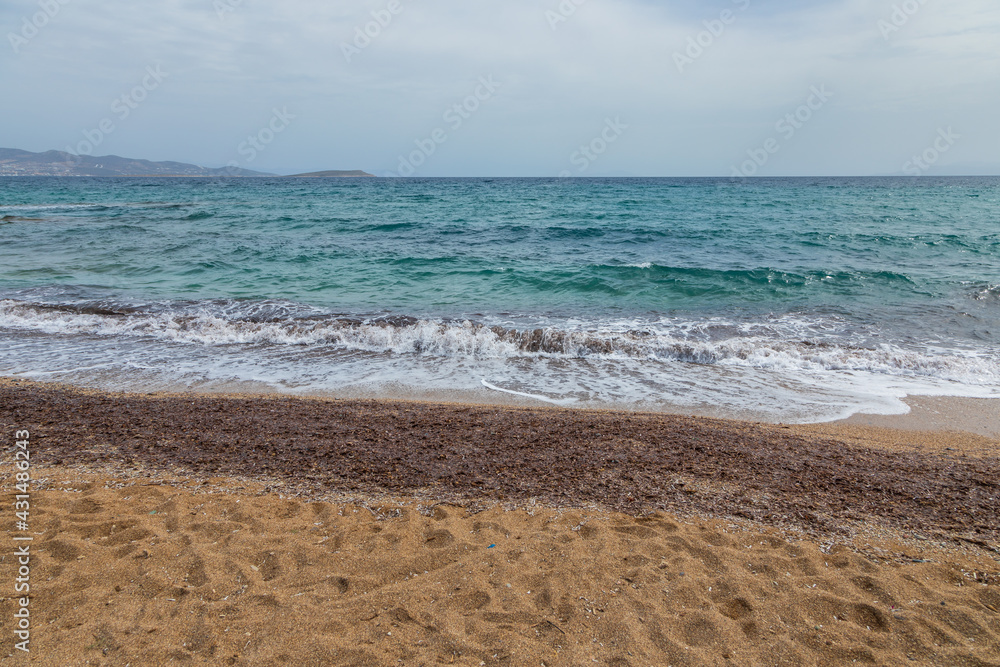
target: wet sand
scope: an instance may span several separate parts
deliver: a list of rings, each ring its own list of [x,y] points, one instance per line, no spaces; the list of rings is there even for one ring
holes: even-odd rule
[[[910,432],[863,426],[788,427],[667,415],[376,401],[104,393],[5,379],[0,382],[0,422],[9,441],[15,429],[30,429],[34,467],[33,662],[40,664],[206,664],[461,665],[996,664],[1000,649],[1000,442],[974,434]],[[0,599],[0,623],[11,624],[15,601]],[[2,580],[13,581],[12,549],[0,563]],[[13,495],[12,466],[4,465],[4,495]]]
[[[864,425],[907,430],[964,433],[971,433],[996,440],[1000,439],[1000,399],[978,399],[947,397],[933,397],[916,396],[903,399],[912,410],[906,415],[875,415],[857,414],[848,419],[836,423],[841,424]]]

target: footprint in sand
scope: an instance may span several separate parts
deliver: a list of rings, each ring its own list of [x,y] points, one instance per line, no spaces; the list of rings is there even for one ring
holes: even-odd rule
[[[889,629],[889,621],[882,612],[867,604],[854,604],[848,615],[849,620],[856,624],[870,629],[877,632],[887,632]]]
[[[68,503],[68,514],[95,514],[100,512],[103,508],[100,503],[91,498],[84,497],[84,498]]]
[[[281,575],[283,570],[281,565],[280,558],[275,552],[262,552],[256,560],[256,566],[260,573],[262,580],[266,582],[274,580]]]
[[[454,537],[450,531],[446,530],[429,531],[425,536],[425,546],[432,548],[443,548],[454,542]]]
[[[185,581],[191,586],[196,587],[200,587],[208,583],[210,579],[207,574],[204,561],[197,555],[188,567]]]

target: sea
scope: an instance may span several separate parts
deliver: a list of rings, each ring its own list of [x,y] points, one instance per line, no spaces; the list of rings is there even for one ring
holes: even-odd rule
[[[232,392],[417,399],[660,411],[796,423],[836,420],[857,413],[904,414],[908,395],[1000,397],[1000,178],[568,179],[47,178],[0,178],[0,374],[114,390]]]

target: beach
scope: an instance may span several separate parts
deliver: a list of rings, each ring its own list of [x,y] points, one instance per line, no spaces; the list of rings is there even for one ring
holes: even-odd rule
[[[12,455],[30,456],[30,485],[8,461],[3,468],[8,546],[0,555],[0,623],[8,642],[0,660],[57,665],[615,665],[1000,665],[1000,486],[1000,289],[996,277],[998,179],[982,178],[572,179],[303,179],[25,178],[0,181],[5,250],[16,260],[0,265],[0,424]],[[28,623],[30,656],[13,642]]]
[[[32,660],[40,664],[459,664],[464,665],[995,664],[1000,644],[1000,503],[1000,441],[962,431],[911,431],[866,424],[779,425],[647,413],[393,401],[316,399],[275,396],[104,392],[7,378],[0,383],[0,422],[10,440],[17,429],[29,429],[32,452]],[[15,598],[0,601],[0,621],[13,619]],[[15,573],[10,551],[1,564],[8,579]],[[5,466],[5,494],[13,494],[12,468]]]
[[[1000,2],[993,0],[862,2],[425,2],[102,2],[41,1],[0,4],[12,53],[0,62],[10,100],[0,132],[0,609],[0,665],[135,667],[185,665],[256,667],[806,667],[873,666],[1000,667],[1000,130],[997,123]]]

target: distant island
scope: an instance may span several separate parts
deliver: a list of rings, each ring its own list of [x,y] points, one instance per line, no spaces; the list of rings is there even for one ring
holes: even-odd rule
[[[104,156],[77,155],[68,152],[52,150],[40,153],[8,148],[0,148],[0,176],[140,177],[145,176],[172,177],[276,177],[276,174],[255,171],[232,166],[220,168],[208,168],[186,163],[167,161],[159,162],[108,155]],[[300,174],[290,177],[375,177],[360,170],[345,171],[324,171]]]
[[[360,170],[328,170],[326,171],[313,172],[291,175],[290,178],[325,178],[336,177],[343,178],[370,177],[374,178],[374,175]]]

